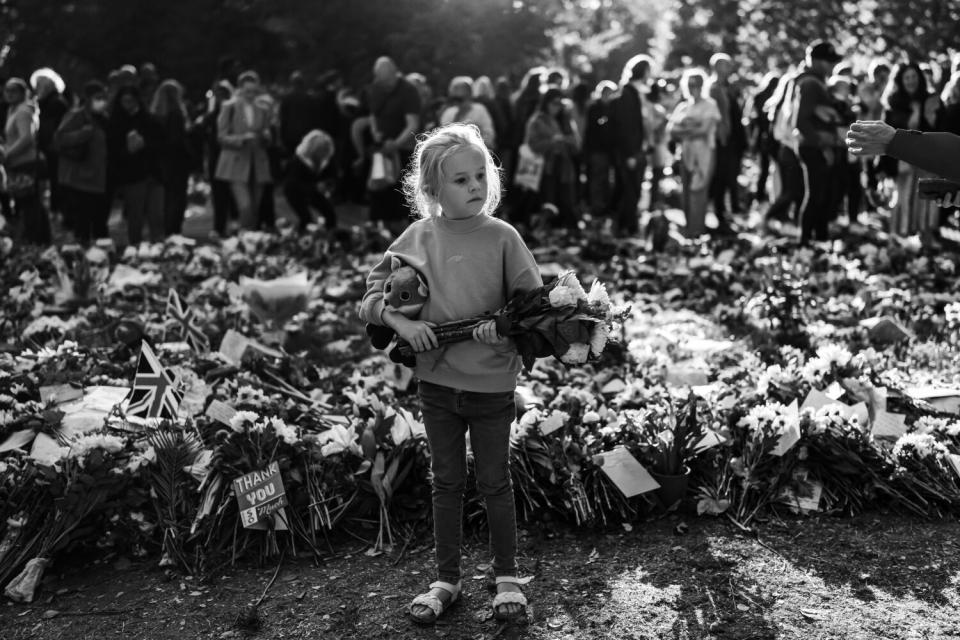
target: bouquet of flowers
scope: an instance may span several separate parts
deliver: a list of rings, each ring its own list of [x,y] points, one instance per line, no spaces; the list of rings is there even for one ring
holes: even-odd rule
[[[495,320],[499,335],[513,337],[526,370],[531,369],[536,358],[554,356],[566,364],[582,364],[601,355],[607,342],[629,311],[626,307],[614,308],[604,285],[596,279],[588,293],[572,271],[565,271],[549,284],[515,296],[499,311],[464,320],[441,324],[432,329],[440,345],[471,339],[475,327],[489,320]],[[399,353],[405,358],[413,357],[414,352],[410,344],[401,340],[398,345]]]

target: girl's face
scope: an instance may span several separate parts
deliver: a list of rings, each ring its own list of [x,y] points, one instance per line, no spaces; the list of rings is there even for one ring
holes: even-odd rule
[[[557,99],[552,100],[548,103],[547,108],[548,114],[555,117],[561,113],[563,109],[563,104],[561,99],[557,98]]]
[[[438,200],[444,216],[453,219],[464,219],[474,216],[482,210],[487,198],[487,174],[484,154],[476,147],[468,147],[458,151],[442,162],[442,176],[438,194]]]
[[[912,94],[916,93],[919,87],[920,79],[919,75],[915,69],[910,68],[905,71],[902,77],[903,86],[907,93]]]
[[[696,99],[702,97],[703,81],[702,77],[698,75],[689,76],[687,83],[688,94],[691,99]]]

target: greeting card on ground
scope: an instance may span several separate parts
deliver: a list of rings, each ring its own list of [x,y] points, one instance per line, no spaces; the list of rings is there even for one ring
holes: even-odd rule
[[[619,446],[611,451],[602,453],[597,456],[601,461],[601,469],[623,494],[628,498],[658,489],[660,485],[624,446]]]
[[[73,401],[83,397],[83,388],[69,384],[61,384],[59,385],[43,386],[39,388],[41,400],[44,404],[51,403],[58,405],[67,402]]]
[[[268,465],[266,469],[249,473],[234,480],[233,485],[240,510],[241,522],[245,528],[264,530],[268,529],[267,517],[273,517],[275,524],[274,529],[286,530],[286,515],[282,508],[288,505],[278,463],[274,461]]]

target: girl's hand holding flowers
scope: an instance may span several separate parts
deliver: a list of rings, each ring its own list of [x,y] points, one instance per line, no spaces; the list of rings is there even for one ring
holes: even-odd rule
[[[430,322],[415,320],[410,320],[398,313],[389,312],[384,314],[384,318],[389,326],[395,331],[400,338],[408,342],[416,353],[435,349],[440,345],[432,329],[436,324]]]
[[[501,345],[508,339],[499,335],[497,331],[495,320],[489,320],[478,325],[473,332],[473,338],[477,341],[492,346]]]

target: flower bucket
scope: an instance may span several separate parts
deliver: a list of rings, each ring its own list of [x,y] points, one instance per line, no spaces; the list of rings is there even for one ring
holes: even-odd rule
[[[687,492],[688,484],[691,471],[690,468],[685,466],[683,475],[666,475],[651,471],[651,475],[655,478],[660,485],[656,492],[658,497],[665,507],[669,508],[684,498]]]

